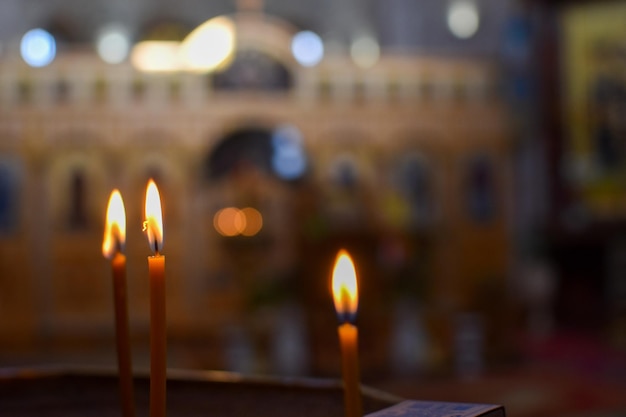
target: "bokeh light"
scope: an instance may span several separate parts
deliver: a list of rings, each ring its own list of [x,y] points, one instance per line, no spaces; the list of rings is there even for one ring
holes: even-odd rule
[[[461,39],[467,39],[473,36],[478,30],[480,21],[479,12],[475,2],[470,0],[457,0],[449,4],[447,19],[448,26],[453,35]]]
[[[263,218],[261,214],[257,209],[250,207],[246,207],[241,210],[242,215],[245,219],[245,226],[241,232],[242,236],[253,236],[259,233],[262,228],[263,224]]]
[[[98,53],[102,60],[111,64],[117,64],[122,62],[127,58],[130,48],[130,41],[127,31],[120,25],[113,24],[105,27],[101,30],[98,36],[96,45]]]
[[[231,237],[235,236],[241,233],[244,229],[246,225],[246,220],[240,209],[233,207],[226,207],[217,212],[214,217],[214,227],[222,236]]]
[[[180,50],[180,42],[174,41],[143,41],[135,45],[131,54],[131,62],[136,69],[140,71],[151,72],[171,72],[180,70],[181,66],[179,50]]]
[[[219,16],[205,22],[192,31],[183,41],[181,45],[181,55],[186,69],[190,71],[199,72],[207,72],[226,67],[232,60],[234,55],[236,39],[236,32],[234,23],[230,18],[223,16]]]
[[[248,237],[253,236],[259,233],[263,226],[263,218],[260,212],[256,208],[248,207],[241,209],[234,207],[225,207],[217,212],[214,216],[213,224],[216,230],[220,235],[227,237],[232,237],[240,235]]]
[[[307,167],[306,155],[302,146],[302,136],[299,130],[293,125],[283,125],[276,128],[272,134],[272,145],[273,149],[272,162],[272,167],[275,173],[281,178],[287,180],[293,180],[302,177],[306,171]]]
[[[311,31],[301,31],[293,37],[291,45],[291,50],[296,61],[303,66],[310,67],[317,65],[322,59],[324,55],[324,46],[321,38],[315,33]]]
[[[25,33],[21,40],[20,49],[21,55],[24,61],[29,65],[33,67],[42,67],[51,63],[54,59],[56,55],[56,42],[53,36],[48,32],[40,28],[36,28]]]
[[[370,68],[378,62],[380,55],[380,48],[378,42],[370,36],[359,36],[351,43],[350,53],[353,60],[356,65],[362,68]]]

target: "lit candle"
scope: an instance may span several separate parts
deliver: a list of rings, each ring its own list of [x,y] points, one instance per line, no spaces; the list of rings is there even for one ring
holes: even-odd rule
[[[342,371],[344,386],[345,417],[362,417],[362,410],[358,358],[358,330],[354,323],[358,306],[358,292],[355,267],[347,251],[341,249],[338,254],[335,263],[332,276],[332,290],[335,307],[340,323],[338,330],[342,359]]]
[[[154,251],[154,255],[148,257],[150,289],[150,417],[164,417],[166,413],[166,317],[165,294],[165,257],[160,254],[163,244],[163,229],[160,196],[154,180],[149,180],[146,192],[144,230],[148,237],[150,248]]]
[[[126,256],[121,252],[125,243],[126,223],[124,205],[119,190],[114,190],[110,196],[107,209],[104,235],[102,247],[103,255],[111,260],[112,272],[117,354],[120,390],[122,413],[123,417],[134,417],[133,383],[130,348],[126,284]]]

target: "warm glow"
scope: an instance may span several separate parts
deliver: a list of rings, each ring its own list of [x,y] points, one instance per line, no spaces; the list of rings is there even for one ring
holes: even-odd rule
[[[198,72],[207,72],[219,69],[228,65],[232,60],[235,49],[235,26],[231,19],[225,16],[221,16],[209,20],[205,22],[192,31],[182,42],[180,51],[182,60],[186,70]]]
[[[112,258],[116,252],[122,250],[125,242],[126,226],[125,210],[122,198],[120,192],[116,189],[111,192],[107,208],[105,228],[102,249],[103,255],[107,258]]]
[[[246,218],[242,211],[234,207],[229,207],[219,210],[214,217],[214,226],[221,235],[228,237],[232,237],[242,233],[242,232],[246,227]]]
[[[263,226],[263,218],[260,212],[254,208],[248,207],[241,209],[234,207],[227,207],[220,210],[215,214],[213,222],[217,232],[226,237],[232,237],[240,235],[249,237],[258,234]]]
[[[351,258],[347,251],[342,249],[339,252],[336,259],[332,275],[332,290],[335,306],[337,313],[342,319],[342,321],[350,321],[356,313],[358,306],[358,291],[355,267]]]
[[[247,236],[253,236],[257,234],[261,229],[263,225],[263,220],[262,216],[260,212],[254,208],[250,207],[247,207],[243,209],[242,208],[241,212],[245,220],[245,225],[241,232],[242,235]]]
[[[131,55],[131,61],[134,67],[139,71],[152,72],[170,72],[179,71],[182,66],[180,56],[180,42],[174,41],[144,41],[138,43],[133,47]]]
[[[151,179],[148,184],[146,192],[144,230],[147,234],[150,247],[154,252],[158,253],[162,250],[163,244],[163,231],[162,214],[160,196],[155,182]]]

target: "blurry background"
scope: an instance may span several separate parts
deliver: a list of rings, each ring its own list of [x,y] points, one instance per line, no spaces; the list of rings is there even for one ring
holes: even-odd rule
[[[611,416],[626,413],[626,4],[621,1],[460,0],[228,1],[142,1],[4,0],[0,4],[0,368],[56,364],[115,366],[110,264],[100,253],[106,204],[111,189],[120,188],[126,205],[129,302],[135,368],[148,369],[149,309],[146,257],[151,253],[141,229],[146,181],[155,177],[163,200],[168,294],[168,366],[178,368],[209,369],[291,376],[339,377],[340,368],[335,315],[328,285],[336,251],[344,246],[354,256],[360,287],[359,326],[363,382],[411,398],[504,403],[510,416],[550,415]]]

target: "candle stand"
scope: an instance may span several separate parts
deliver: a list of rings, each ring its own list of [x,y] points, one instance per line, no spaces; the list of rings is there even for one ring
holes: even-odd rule
[[[172,417],[246,417],[250,416],[339,417],[344,415],[342,382],[328,379],[255,377],[216,371],[182,371],[168,370],[167,414]],[[113,370],[99,370],[46,368],[31,370],[0,370],[0,414],[15,417],[116,417],[120,415],[119,405],[118,376]],[[363,413],[378,417],[392,416],[415,417],[440,417],[452,415],[467,417],[479,416],[504,417],[504,410],[501,406],[410,401],[367,387],[363,387]],[[137,417],[148,416],[149,392],[149,378],[147,374],[135,375],[134,381]],[[405,408],[401,413],[396,407]]]

